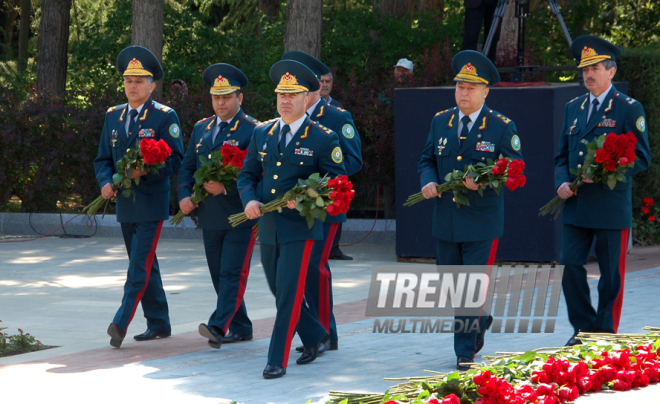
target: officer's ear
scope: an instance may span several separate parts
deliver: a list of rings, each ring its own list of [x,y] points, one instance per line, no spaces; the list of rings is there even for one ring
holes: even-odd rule
[[[154,91],[156,87],[156,83],[155,82],[151,82],[150,85],[150,94]]]
[[[485,84],[484,85],[484,99],[488,96],[489,92],[489,86]]]

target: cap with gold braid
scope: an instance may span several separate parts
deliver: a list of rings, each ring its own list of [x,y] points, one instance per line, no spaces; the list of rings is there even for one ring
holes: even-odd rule
[[[571,49],[572,54],[579,63],[578,68],[582,68],[593,65],[608,60],[615,60],[616,57],[622,54],[622,49],[611,43],[599,37],[591,35],[585,35],[577,38],[572,42]]]
[[[312,92],[317,91],[320,87],[319,81],[312,71],[308,67],[301,63],[293,60],[282,60],[275,63],[270,70],[270,79],[277,85],[275,91],[279,93],[289,93]]]
[[[155,81],[162,79],[164,75],[163,70],[158,60],[152,52],[141,46],[129,46],[121,51],[117,57],[116,66],[118,71],[124,76],[150,76]]]
[[[203,72],[203,80],[210,88],[210,94],[215,95],[226,95],[234,92],[240,90],[248,84],[248,80],[244,73],[239,69],[229,64],[219,63],[210,66]]]
[[[465,82],[477,84],[493,85],[500,82],[500,76],[496,68],[490,60],[484,55],[479,52],[471,50],[465,50],[456,54],[452,60],[452,68],[457,75],[453,81],[461,82]]]
[[[281,58],[281,60],[294,60],[299,62],[303,64],[309,68],[315,75],[320,82],[320,80],[322,75],[326,75],[331,73],[331,70],[322,62],[316,58],[304,52],[298,51],[289,51],[284,54]]]

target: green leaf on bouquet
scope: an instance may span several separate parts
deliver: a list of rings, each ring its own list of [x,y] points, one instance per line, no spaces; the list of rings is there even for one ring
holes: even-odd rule
[[[482,196],[483,198],[483,187],[478,187],[478,189],[477,190],[481,198]]]
[[[320,213],[318,218],[322,221],[325,221],[327,217],[327,213],[326,210],[322,209],[324,210],[319,210]]]
[[[494,163],[495,162],[491,159],[489,158],[486,161],[488,166],[489,165],[493,165]]]
[[[528,351],[523,354],[512,358],[514,360],[529,362],[535,360],[537,355],[535,351]]]
[[[608,175],[607,180],[607,184],[611,191],[612,190],[613,190],[616,185],[617,180],[615,176],[613,175]]]
[[[136,185],[139,185],[140,181],[140,177],[136,177],[134,180]]]
[[[459,379],[460,381],[460,373],[457,371],[456,371],[449,373],[447,376],[447,382],[452,381],[450,380]]]
[[[277,207],[277,209],[278,213],[282,213],[282,208],[281,207]]]
[[[315,218],[314,217],[310,215],[306,215],[306,219],[309,229],[310,229],[314,226],[315,220]]]
[[[321,209],[315,208],[313,209],[311,209],[310,212],[313,217],[317,219],[321,219],[321,212],[325,212]]]
[[[493,181],[492,179],[490,186],[491,184],[491,187],[495,189],[496,187],[497,189],[499,185],[499,181],[495,179]]]
[[[325,204],[323,198],[320,196],[319,195],[316,199],[316,205],[322,208],[326,205]]]
[[[470,206],[470,204],[469,200],[466,196],[461,193],[456,193],[455,195],[455,199],[459,207],[461,206],[459,205]]]
[[[313,189],[312,188],[308,188],[307,191],[308,195],[313,198],[317,198],[319,196],[318,192],[317,192]]]
[[[122,182],[123,178],[123,176],[119,173],[114,173],[112,179],[113,179],[113,183],[118,185],[119,184]]]
[[[122,196],[127,198],[131,196],[131,190],[127,189],[126,189],[122,191]]]
[[[131,180],[129,179],[125,179],[122,184],[121,186],[124,188],[130,188],[131,186]]]
[[[447,182],[451,180],[453,175],[453,173],[449,172],[451,173],[446,174],[445,179],[444,177],[445,182]]]

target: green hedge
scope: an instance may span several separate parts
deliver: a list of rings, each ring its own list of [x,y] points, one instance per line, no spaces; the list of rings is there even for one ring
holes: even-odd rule
[[[629,82],[628,91],[629,95],[642,103],[646,113],[648,133],[652,156],[652,162],[650,168],[634,177],[633,190],[634,206],[640,206],[643,197],[650,197],[660,202],[660,47],[655,46],[641,49],[626,49],[621,57],[617,59],[618,71],[615,77],[616,81],[625,81]]]

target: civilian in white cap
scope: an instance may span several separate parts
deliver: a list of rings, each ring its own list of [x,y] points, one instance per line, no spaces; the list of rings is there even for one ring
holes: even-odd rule
[[[412,77],[413,73],[413,62],[405,58],[401,58],[397,63],[394,67],[395,67],[394,76],[397,81],[397,83],[401,84],[408,80]]]

